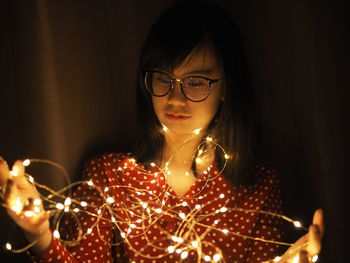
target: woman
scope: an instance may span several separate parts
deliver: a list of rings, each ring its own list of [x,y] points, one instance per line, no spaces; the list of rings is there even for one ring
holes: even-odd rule
[[[12,170],[17,175],[8,180],[10,176],[6,163],[2,161],[0,166],[1,184],[4,189],[4,198],[9,206],[8,213],[23,230],[28,242],[37,242],[29,249],[33,260],[39,262],[111,262],[115,260],[134,262],[199,262],[203,261],[222,262],[262,262],[278,256],[279,242],[283,237],[282,224],[278,217],[257,211],[267,211],[274,214],[281,214],[278,183],[275,172],[257,164],[254,121],[252,110],[252,96],[246,78],[243,60],[237,31],[231,18],[225,11],[214,5],[197,1],[187,1],[172,7],[153,26],[144,44],[140,60],[140,78],[137,92],[139,123],[132,153],[128,154],[109,153],[93,159],[86,165],[82,183],[76,188],[72,198],[68,198],[55,208],[65,210],[59,232],[50,230],[49,215],[44,209],[37,192],[24,177],[24,168],[21,162],[16,162]],[[317,211],[309,233],[303,237],[285,253],[280,262],[295,262],[297,256],[301,262],[307,262],[320,251],[320,242],[323,230],[321,211]],[[15,210],[13,204],[18,197],[27,202],[26,207]],[[25,213],[36,209],[41,209],[33,216]]]

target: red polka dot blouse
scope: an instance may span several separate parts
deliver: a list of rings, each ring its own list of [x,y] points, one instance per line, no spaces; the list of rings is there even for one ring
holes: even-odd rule
[[[31,257],[34,262],[150,262],[261,262],[275,257],[279,246],[273,243],[261,241],[253,238],[281,241],[283,223],[275,217],[255,211],[262,210],[281,214],[281,203],[277,177],[275,172],[262,167],[256,169],[256,184],[250,187],[234,187],[225,179],[216,166],[212,165],[200,175],[184,196],[178,197],[166,182],[164,173],[152,164],[146,167],[137,163],[127,155],[113,153],[103,155],[88,162],[84,171],[83,183],[77,186],[72,197],[74,201],[70,208],[70,212],[65,212],[60,223],[60,239],[54,237],[47,251],[40,257]]]

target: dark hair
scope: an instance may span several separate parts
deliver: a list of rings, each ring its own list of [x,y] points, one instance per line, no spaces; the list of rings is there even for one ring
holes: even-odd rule
[[[253,114],[252,93],[247,81],[246,69],[241,47],[239,34],[233,19],[227,11],[215,4],[199,1],[184,1],[168,9],[157,21],[151,29],[146,39],[141,53],[137,94],[137,103],[138,125],[132,153],[139,162],[148,162],[159,156],[162,151],[164,143],[164,137],[161,131],[162,127],[153,110],[151,97],[145,90],[143,82],[143,71],[155,68],[170,72],[181,64],[191,52],[206,47],[211,47],[218,61],[223,66],[225,82],[225,100],[220,103],[218,111],[208,128],[207,133],[212,135],[223,148],[232,155],[224,171],[224,176],[235,186],[253,184],[256,156],[255,125]],[[223,165],[225,160],[222,154],[216,151],[216,161],[219,167]]]

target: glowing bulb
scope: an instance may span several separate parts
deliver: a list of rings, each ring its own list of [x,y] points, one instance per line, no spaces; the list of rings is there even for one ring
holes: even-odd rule
[[[166,172],[168,173],[166,174],[171,175],[171,171],[170,170]]]
[[[108,186],[107,188],[106,186],[104,189],[104,192],[108,192],[109,190]]]
[[[120,234],[122,238],[125,238],[126,236],[126,234],[122,232],[120,233],[122,234]]]
[[[159,214],[162,213],[162,209],[158,208],[154,211]]]
[[[223,198],[226,196],[224,194],[219,194],[221,195],[218,197]]]
[[[83,201],[79,204],[83,207],[86,207],[87,206],[87,202]]]
[[[186,170],[185,175],[188,176],[189,176],[189,174]]]
[[[111,219],[112,222],[115,222],[116,221],[115,217],[112,216]]]
[[[16,198],[16,199],[13,205],[11,205],[11,210],[12,210],[17,213],[20,213],[21,212],[23,207],[23,202],[19,199],[21,198]]]
[[[64,205],[61,203],[57,203],[56,206],[56,208],[60,210],[64,209]]]
[[[111,204],[115,202],[114,198],[112,197],[108,197],[106,200],[107,202]]]
[[[24,214],[26,217],[33,217],[34,216],[34,212],[32,211],[25,211]]]
[[[93,186],[93,183],[90,179],[87,184],[90,186]]]
[[[209,137],[209,135],[206,139],[207,142],[212,142],[213,141],[212,137]]]
[[[182,201],[182,206],[187,206],[188,204],[185,200],[183,203]]]
[[[182,249],[179,248],[174,251],[178,254],[180,254],[182,251]]]
[[[41,204],[41,200],[39,199],[34,199],[33,204],[37,206],[39,206]]]
[[[196,135],[199,135],[201,130],[202,129],[196,129],[192,132]]]
[[[147,208],[148,204],[146,203],[142,203],[142,207],[145,208]]]
[[[293,259],[292,263],[298,263],[299,261],[299,256],[297,256]]]
[[[226,234],[229,232],[227,229],[223,229],[222,231],[225,235]]]
[[[155,163],[154,164],[153,162],[149,164],[153,167],[157,166],[155,164]]]
[[[65,199],[64,204],[66,206],[72,205],[71,204],[72,202],[70,198],[69,197]]]
[[[280,256],[276,256],[273,261],[275,262],[279,262],[282,258]]]
[[[221,259],[221,255],[220,254],[216,254],[213,256],[213,260],[216,262],[217,262]]]
[[[195,206],[195,210],[196,208],[197,210],[201,208],[201,205],[200,204],[196,204]]]
[[[293,223],[295,227],[300,228],[302,226],[300,222],[301,221],[294,221]]]
[[[185,213],[181,212],[179,214],[180,218],[185,219],[186,216]]]
[[[211,257],[207,255],[204,257],[204,259],[207,263],[208,262],[211,260]]]
[[[100,215],[102,211],[101,210],[100,208],[97,212],[98,215]]]
[[[167,249],[169,253],[173,253],[175,251],[175,247],[173,246],[169,246]]]
[[[58,239],[60,238],[60,233],[56,230],[53,231],[53,236]]]
[[[128,228],[127,233],[129,234],[131,232],[131,228]]]
[[[215,225],[219,223],[219,220],[215,220],[214,223]]]
[[[181,258],[183,259],[187,258],[188,254],[188,253],[189,252],[185,251],[181,253]]]
[[[179,237],[173,236],[170,238],[175,242],[183,242],[183,239]]]
[[[78,208],[74,208],[73,211],[77,213],[79,212],[79,209]]]
[[[227,161],[230,157],[228,154],[225,154],[224,157]]]
[[[16,176],[18,176],[19,172],[17,168],[18,167],[14,167],[14,169],[10,171],[10,174],[15,177]]]
[[[38,214],[39,212],[40,214],[40,208],[38,207],[34,207],[34,212]]]
[[[141,219],[137,219],[136,221],[137,223],[141,223],[143,221]]]
[[[312,257],[312,262],[316,262],[318,259],[318,255],[316,255]]]
[[[132,228],[136,228],[136,225],[134,224],[130,224],[131,229]]]
[[[6,249],[8,250],[12,250],[12,245],[10,243],[6,243]]]
[[[195,159],[196,163],[201,163],[202,161],[202,159],[198,157]]]
[[[203,150],[199,150],[198,153],[198,155],[201,155],[203,152]]]
[[[168,132],[170,130],[165,126],[163,124],[163,128],[162,128],[164,132]]]
[[[192,241],[192,243],[191,243],[193,247],[197,248],[198,246],[198,241]]]
[[[25,160],[21,163],[25,166],[29,166],[30,164],[30,160],[28,159]]]
[[[92,229],[90,228],[87,229],[87,234],[91,234],[92,233]]]
[[[28,176],[28,179],[30,183],[34,183],[34,178],[32,176]]]
[[[226,212],[227,210],[227,208],[226,207],[222,207],[220,210],[220,212]]]

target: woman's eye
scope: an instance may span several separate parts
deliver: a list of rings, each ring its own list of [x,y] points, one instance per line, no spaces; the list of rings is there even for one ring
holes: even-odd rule
[[[194,87],[203,86],[205,85],[204,81],[200,79],[193,79],[189,80],[186,84],[186,86],[190,87]]]

